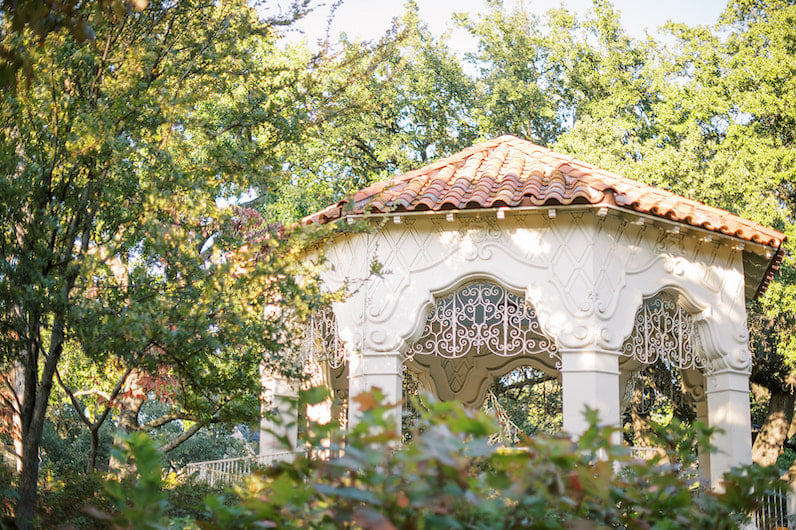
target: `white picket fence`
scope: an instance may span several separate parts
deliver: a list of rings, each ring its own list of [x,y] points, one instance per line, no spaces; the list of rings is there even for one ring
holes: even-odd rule
[[[796,513],[789,513],[789,496],[786,492],[781,494],[768,496],[763,499],[761,508],[755,513],[752,520],[755,527],[760,530],[776,530],[792,528],[796,528]]]
[[[256,467],[266,467],[279,462],[292,460],[298,453],[293,451],[286,451],[250,457],[232,458],[219,460],[189,463],[183,469],[185,476],[193,476],[198,480],[207,483],[212,486],[234,483],[251,474]]]

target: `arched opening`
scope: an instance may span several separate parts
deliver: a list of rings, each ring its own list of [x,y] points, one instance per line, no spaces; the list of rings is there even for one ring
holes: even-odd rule
[[[543,333],[532,305],[521,295],[490,281],[476,279],[449,293],[436,298],[434,306],[430,309],[419,337],[408,346],[407,354],[404,391],[426,391],[443,400],[458,400],[469,406],[491,408],[502,422],[502,432],[498,436],[503,444],[517,438],[520,432],[531,434],[539,430],[548,431],[560,430],[561,404],[560,379],[560,362],[555,343]],[[546,405],[556,408],[553,417],[559,417],[559,426],[534,420],[548,419],[538,408]]]
[[[344,429],[347,423],[348,395],[348,362],[345,344],[340,337],[336,317],[331,307],[327,307],[314,315],[307,323],[299,354],[307,379],[305,383],[306,387],[325,387],[330,395],[325,401],[301,410],[312,421],[323,423],[334,420]]]
[[[520,434],[557,433],[563,429],[561,358],[555,342],[542,332],[534,308],[523,295],[492,281],[478,279],[437,295],[415,340],[411,341],[403,353],[404,429],[411,417],[410,393],[426,391],[441,400],[458,400],[471,407],[491,409],[499,418],[502,429],[494,435],[498,443],[509,445],[521,438]],[[626,444],[647,447],[654,445],[648,431],[651,420],[668,421],[673,417],[689,422],[699,418],[695,403],[705,400],[704,380],[709,365],[700,345],[694,317],[678,293],[663,291],[645,299],[636,313],[633,330],[621,349],[619,382]],[[316,315],[308,327],[303,351],[307,364],[315,367],[314,378],[332,391],[332,396],[322,413],[345,422],[348,401],[349,353],[339,335],[335,316],[331,308]]]
[[[518,368],[499,378],[494,382],[489,391],[483,407],[497,416],[501,430],[496,440],[502,445],[510,446],[520,442],[523,435],[530,436],[541,434],[557,434],[563,430],[562,389],[560,378],[548,374],[529,365]]]
[[[637,449],[639,456],[651,456],[663,449],[673,450],[673,447],[661,447],[663,442],[653,431],[653,423],[664,427],[674,421],[689,425],[697,419],[697,403],[704,400],[704,376],[709,364],[700,345],[693,315],[686,310],[678,294],[664,291],[645,299],[635,314],[633,333],[623,342],[622,353],[624,357],[620,365],[623,376],[622,381],[623,435],[627,444]]]

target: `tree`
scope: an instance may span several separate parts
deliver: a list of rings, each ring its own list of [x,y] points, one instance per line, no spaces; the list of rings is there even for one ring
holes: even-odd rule
[[[520,5],[512,12],[505,11],[501,0],[487,2],[488,13],[473,21],[468,15],[460,15],[456,21],[478,39],[478,53],[470,55],[470,61],[481,70],[478,85],[479,102],[473,111],[481,132],[489,135],[514,134],[545,145],[554,140],[563,128],[563,113],[565,104],[561,97],[556,71],[558,67],[550,58],[551,50],[541,28],[540,20]]]
[[[721,86],[732,100],[732,108],[736,116],[727,129],[726,148],[719,158],[722,170],[743,184],[744,208],[752,218],[776,224],[788,234],[792,245],[796,212],[793,191],[796,156],[796,113],[793,108],[796,98],[796,87],[793,82],[796,66],[793,42],[795,38],[796,6],[791,2],[738,0],[730,3],[722,18],[722,25],[730,32],[723,49],[723,74]],[[772,394],[768,414],[753,449],[758,460],[764,463],[773,463],[782,451],[789,434],[794,405],[794,382],[796,378],[796,344],[792,335],[796,329],[796,306],[793,302],[794,284],[794,256],[789,252],[781,271],[781,280],[772,286],[763,301],[763,331],[777,339],[768,343],[769,349],[757,348],[756,353],[768,370],[759,369],[760,379]],[[762,337],[756,345],[767,344]]]
[[[648,49],[641,68],[649,96],[634,122],[633,114],[611,108],[611,100],[621,99],[627,88],[615,88],[603,113],[595,106],[558,139],[557,147],[631,177],[718,206],[785,232],[790,238],[785,247],[790,249],[796,212],[790,194],[794,177],[792,160],[796,154],[791,124],[795,122],[789,102],[796,97],[790,78],[796,69],[792,47],[795,7],[789,2],[736,1],[729,4],[718,28],[690,27],[671,23],[666,27],[675,39],[672,50],[659,45]],[[794,328],[793,279],[793,259],[789,251],[776,279],[761,302],[750,305],[751,346],[754,356],[752,383],[763,389],[770,407],[753,446],[754,460],[766,465],[775,464],[788,437],[794,409],[792,336]],[[617,87],[632,87],[631,83],[618,82]]]
[[[293,220],[314,212],[361,188],[401,171],[406,171],[471,145],[477,133],[473,115],[475,85],[443,38],[435,38],[419,18],[416,4],[409,1],[403,18],[376,44],[349,41],[344,34],[336,45],[328,44],[327,54],[338,56],[337,61],[344,67],[317,77],[323,88],[318,92],[324,95],[324,112],[313,114],[313,138],[289,153],[290,166],[285,181],[272,195],[266,210],[284,220]]]
[[[76,2],[42,2],[34,0],[3,0],[0,4],[0,12],[3,16],[3,23],[0,27],[0,87],[10,90],[15,89],[17,82],[17,74],[21,69],[29,81],[32,74],[32,59],[28,46],[39,44],[51,33],[61,30],[67,31],[77,42],[94,39],[93,29],[83,13],[76,9]],[[142,10],[146,4],[146,0],[98,0],[99,8],[106,10],[114,10],[119,17],[128,9]]]
[[[216,199],[267,187],[281,167],[285,144],[299,137],[305,112],[301,93],[307,71],[275,46],[275,26],[260,21],[245,2],[150,2],[145,11],[118,13],[97,8],[91,3],[75,5],[76,15],[91,21],[96,39],[81,42],[62,32],[50,32],[32,53],[32,78],[29,86],[19,85],[16,93],[4,92],[0,112],[0,196],[5,207],[0,214],[0,359],[4,374],[18,366],[22,384],[11,400],[21,421],[22,452],[16,519],[22,529],[31,525],[35,503],[39,447],[52,387],[68,344],[78,344],[89,358],[101,363],[114,356],[135,369],[150,372],[165,368],[179,381],[181,398],[204,421],[228,404],[251,409],[258,393],[238,399],[253,389],[261,359],[271,359],[276,369],[291,370],[276,354],[290,337],[277,310],[282,306],[298,313],[309,308],[316,291],[299,289],[291,268],[307,239],[284,240],[275,228],[258,230],[256,241],[250,238],[248,219],[216,205]],[[126,284],[117,280],[111,270],[116,259],[128,269]],[[263,318],[265,305],[275,304],[274,318]]]

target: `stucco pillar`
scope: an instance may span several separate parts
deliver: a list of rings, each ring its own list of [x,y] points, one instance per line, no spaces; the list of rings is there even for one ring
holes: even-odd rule
[[[724,370],[719,372],[706,375],[706,390],[709,425],[722,431],[714,434],[711,440],[716,450],[710,457],[710,464],[709,468],[711,485],[714,489],[723,490],[721,482],[724,473],[733,467],[752,463],[751,423],[749,393],[749,376],[746,371]]]
[[[598,411],[600,424],[621,427],[621,413],[619,381],[620,374],[618,361],[620,355],[618,351],[612,351],[591,347],[580,349],[559,350],[562,362],[563,428],[567,434],[577,437],[587,430],[588,424],[583,414],[587,406]]]
[[[698,447],[698,473],[700,485],[710,485],[711,475],[710,471],[711,467],[711,453],[702,447]],[[708,412],[708,403],[707,399],[704,395],[703,398],[695,402],[696,420],[706,425],[710,424]]]
[[[295,450],[297,443],[298,392],[294,384],[283,377],[268,373],[263,373],[262,378],[263,385],[262,408],[260,427],[260,433],[259,454],[261,458],[269,458],[277,453],[282,455],[278,458],[284,460],[287,456],[285,452]]]
[[[403,355],[399,352],[370,352],[360,353],[351,354],[349,360],[349,427],[352,427],[358,423],[362,415],[361,405],[356,398],[361,394],[378,387],[384,395],[385,404],[397,404],[389,413],[395,423],[396,432],[400,434],[401,424],[401,414],[403,363]]]

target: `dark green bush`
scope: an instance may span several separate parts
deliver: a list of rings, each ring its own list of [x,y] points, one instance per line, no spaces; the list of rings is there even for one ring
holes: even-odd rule
[[[36,525],[42,528],[76,527],[81,528],[104,528],[108,526],[83,511],[86,506],[92,506],[102,509],[112,509],[111,505],[103,492],[103,488],[105,481],[103,475],[99,473],[87,474],[83,471],[69,470],[55,476],[51,473],[44,474],[40,482],[38,507]]]
[[[376,529],[465,528],[469,529],[514,528],[700,528],[711,529],[738,528],[755,506],[757,497],[779,487],[776,471],[750,466],[725,475],[726,492],[719,494],[699,488],[688,477],[675,454],[666,460],[641,461],[632,459],[626,448],[610,445],[613,428],[596,428],[596,414],[588,414],[593,427],[576,443],[564,437],[540,436],[525,439],[519,448],[506,449],[490,445],[487,440],[497,427],[492,418],[454,403],[428,401],[418,408],[420,417],[411,442],[398,447],[399,437],[385,407],[380,406],[378,394],[360,398],[366,409],[362,421],[347,434],[344,456],[327,460],[303,458],[258,472],[235,490],[236,498],[208,496],[204,513],[183,512],[172,524],[182,526],[199,524],[204,528],[353,528]],[[155,471],[144,467],[156,462],[142,441],[130,447],[143,478],[112,494],[118,508],[113,519],[118,523],[165,524],[168,507]],[[705,438],[706,432],[686,433],[669,433],[681,442],[676,447],[684,459],[694,452],[685,446]],[[306,430],[312,445],[339,432],[337,426],[310,426]],[[332,440],[333,451],[341,441]]]
[[[15,478],[12,473],[11,468],[6,465],[7,464],[0,459],[0,529],[11,528],[13,525],[13,507],[16,500],[16,487]]]

